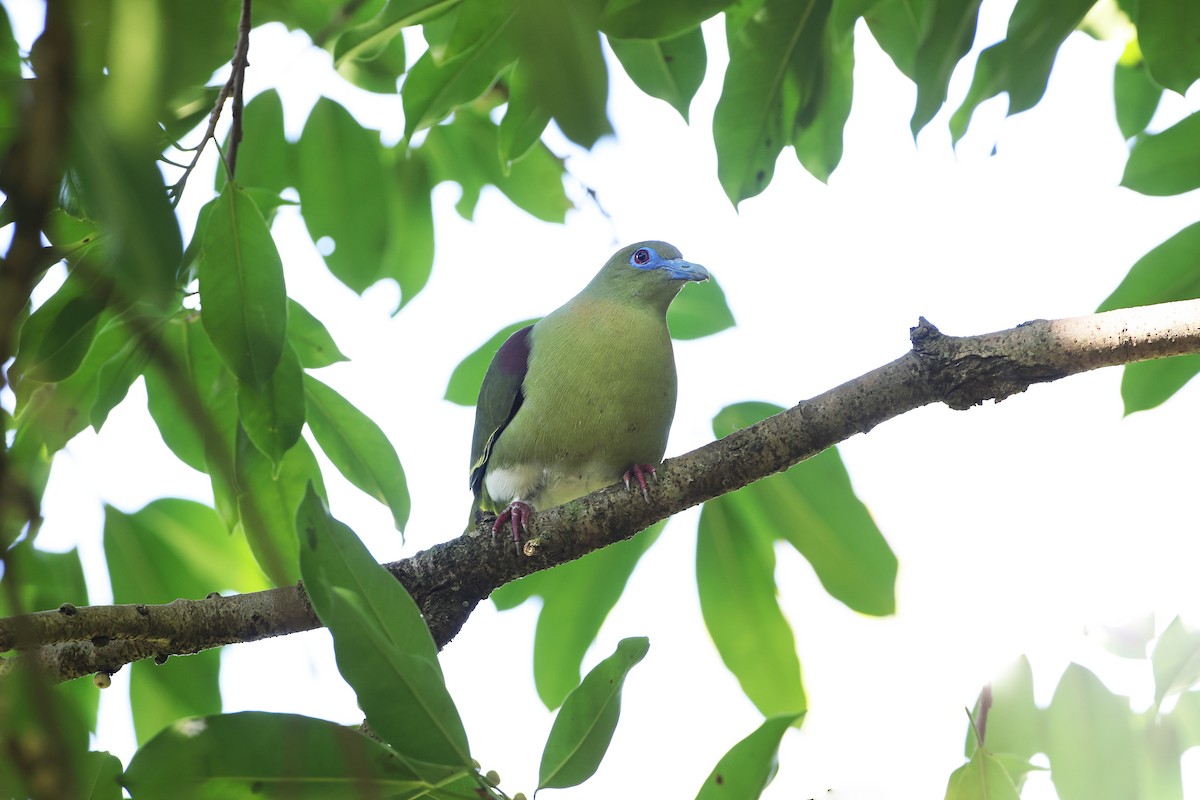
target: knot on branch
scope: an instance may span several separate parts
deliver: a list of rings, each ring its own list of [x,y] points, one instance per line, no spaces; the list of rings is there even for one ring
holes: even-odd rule
[[[920,317],[917,325],[909,330],[914,354],[922,365],[926,380],[938,399],[954,410],[964,410],[990,399],[999,402],[1012,395],[1025,391],[1031,384],[1063,377],[1064,373],[1039,356],[1045,349],[1048,322],[1042,319],[1028,322],[1012,330],[979,336],[959,337],[945,335],[924,317]]]

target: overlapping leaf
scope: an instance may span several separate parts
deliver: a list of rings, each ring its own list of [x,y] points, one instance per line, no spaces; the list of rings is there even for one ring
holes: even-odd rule
[[[645,93],[669,103],[687,121],[690,104],[703,79],[707,63],[706,50],[701,29],[697,27],[669,39],[646,39],[641,37],[630,39],[609,38],[609,45],[631,79]]]
[[[329,516],[320,498],[310,490],[301,504],[296,521],[304,583],[318,616],[333,634],[339,670],[354,689],[371,729],[404,758],[450,767],[470,767],[471,762],[466,733],[443,679],[434,643],[421,613],[403,586],[381,566],[377,564],[353,532]]]
[[[621,695],[624,682],[630,670],[645,657],[649,647],[648,639],[640,637],[621,640],[613,654],[593,668],[574,691],[566,698],[549,733],[539,768],[539,788],[564,788],[578,785],[594,774],[607,751],[619,719]]]
[[[776,775],[778,768],[778,749],[782,738],[790,726],[799,724],[803,713],[791,713],[770,716],[755,731],[735,745],[721,758],[702,786],[696,800],[757,800]]]

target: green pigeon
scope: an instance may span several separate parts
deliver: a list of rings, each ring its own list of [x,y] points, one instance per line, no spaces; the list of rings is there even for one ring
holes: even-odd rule
[[[644,241],[618,250],[580,293],[535,324],[514,332],[500,347],[489,366],[480,389],[472,445],[470,485],[475,497],[475,517],[482,512],[496,513],[493,536],[510,522],[514,541],[518,545],[530,512],[557,506],[623,479],[627,488],[633,478],[648,500],[646,481],[663,458],[676,403],[677,381],[671,340],[666,321],[667,308],[686,282],[708,280],[707,269],[683,259],[678,248],[661,241]]]

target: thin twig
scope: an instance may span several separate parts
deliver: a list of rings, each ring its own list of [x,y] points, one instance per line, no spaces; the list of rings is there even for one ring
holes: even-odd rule
[[[233,94],[235,99],[234,114],[237,140],[231,140],[231,148],[234,154],[230,161],[236,161],[236,146],[241,137],[240,121],[241,117],[241,89],[244,78],[244,72],[248,65],[251,0],[243,0],[238,37],[231,63],[231,74],[219,92],[209,119],[204,135],[198,144],[190,148],[177,148],[184,152],[194,152],[193,157],[178,180],[167,189],[173,205],[178,205],[188,179],[195,168],[208,142],[215,141],[215,132],[225,103]],[[227,161],[226,166],[230,179],[233,174],[233,169]]]

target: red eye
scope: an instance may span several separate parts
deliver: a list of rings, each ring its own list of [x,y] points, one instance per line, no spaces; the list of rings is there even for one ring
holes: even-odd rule
[[[649,250],[643,248],[638,250],[634,254],[633,259],[636,264],[647,264],[651,258]]]

